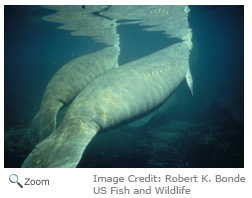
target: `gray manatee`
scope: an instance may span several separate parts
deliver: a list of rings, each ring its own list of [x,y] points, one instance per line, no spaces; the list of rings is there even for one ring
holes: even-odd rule
[[[97,133],[138,119],[152,112],[163,104],[184,79],[186,79],[192,94],[192,87],[193,83],[189,68],[189,49],[187,43],[181,42],[147,56],[127,64],[101,76],[88,85],[74,100],[59,127],[47,138],[36,146],[23,163],[22,167],[76,167],[80,160],[86,147]]]
[[[56,124],[56,119],[58,111],[73,101],[73,100],[80,92],[84,88],[91,82],[99,76],[117,67],[118,67],[118,58],[120,49],[116,46],[110,46],[112,47],[107,47],[99,51],[83,56],[77,58],[65,64],[53,77],[47,86],[45,92],[43,96],[41,107],[40,109],[31,122],[28,128],[28,134],[31,142],[35,145],[43,140],[55,130]]]

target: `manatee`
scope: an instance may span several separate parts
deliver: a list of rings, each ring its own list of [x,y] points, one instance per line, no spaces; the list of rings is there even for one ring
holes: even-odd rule
[[[23,163],[21,167],[76,167],[82,157],[84,151],[94,136],[98,133],[136,120],[152,112],[162,105],[180,84],[185,79],[189,80],[187,82],[192,94],[192,87],[193,83],[189,68],[189,49],[187,43],[183,42],[173,45],[147,56],[126,64],[101,76],[88,85],[75,99],[70,106],[63,120],[58,128],[48,137],[36,146]]]
[[[73,100],[80,92],[84,88],[91,82],[99,76],[119,66],[118,65],[119,47],[115,46],[111,46],[105,48],[101,50],[87,55],[79,57],[65,64],[53,77],[47,86],[45,92],[43,96],[42,103],[40,109],[31,122],[28,128],[28,132],[29,138],[32,144],[35,145],[40,142],[44,139],[54,131],[56,126],[56,119],[58,111],[73,101]]]

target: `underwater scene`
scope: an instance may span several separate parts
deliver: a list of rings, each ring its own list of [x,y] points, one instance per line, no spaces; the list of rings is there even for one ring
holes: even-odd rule
[[[244,168],[244,6],[153,6],[129,6],[105,6],[80,5],[76,6],[4,6],[4,168],[32,167],[36,168],[57,167],[100,168]]]

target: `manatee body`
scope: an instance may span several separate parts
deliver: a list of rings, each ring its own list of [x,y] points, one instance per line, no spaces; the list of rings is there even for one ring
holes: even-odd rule
[[[91,83],[77,96],[71,105],[64,119],[59,127],[47,138],[42,142],[36,146],[23,163],[22,167],[76,167],[80,160],[86,147],[95,135],[100,131],[115,127],[122,124],[131,122],[144,116],[153,111],[163,104],[166,100],[179,85],[189,74],[189,66],[188,62],[189,56],[189,49],[185,43],[178,43],[145,57],[127,64],[103,75],[98,78]]]
[[[107,47],[97,52],[82,56],[71,61],[66,64],[56,73],[47,86],[43,97],[41,107],[39,111],[35,116],[31,122],[28,129],[28,134],[31,142],[35,145],[43,140],[55,130],[57,113],[63,107],[69,104],[79,93],[82,89],[99,76],[119,66],[118,65],[119,47],[114,46],[110,47]]]
[[[134,128],[141,127],[145,125],[149,122],[150,122],[153,117],[159,116],[164,113],[169,111],[177,102],[177,98],[175,93],[173,93],[169,98],[169,100],[165,100],[167,101],[159,108],[151,113],[147,115],[142,118],[128,124],[130,127]]]

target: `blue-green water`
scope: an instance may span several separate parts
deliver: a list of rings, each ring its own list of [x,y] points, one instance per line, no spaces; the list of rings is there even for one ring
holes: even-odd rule
[[[244,13],[243,6],[190,6],[189,22],[193,32],[193,47],[190,57],[190,66],[194,81],[194,98],[191,97],[185,82],[175,91],[176,101],[168,111],[154,117],[144,126],[137,128],[125,126],[97,135],[87,148],[78,167],[244,167],[244,161]],[[45,88],[52,77],[64,64],[77,57],[97,51],[105,47],[104,44],[94,43],[89,37],[71,36],[69,31],[55,29],[60,25],[44,21],[42,17],[54,12],[38,6],[5,6],[4,45],[5,60],[4,65],[5,84],[4,97],[5,101],[4,105],[5,141],[5,167],[20,167],[22,163],[33,147],[29,142],[26,132],[28,125],[39,108]],[[174,40],[167,39],[165,35],[160,32],[145,32],[138,24],[117,26],[119,31],[121,52],[119,59],[119,66],[150,54],[171,44]],[[64,110],[59,115],[60,120],[64,115]]]

